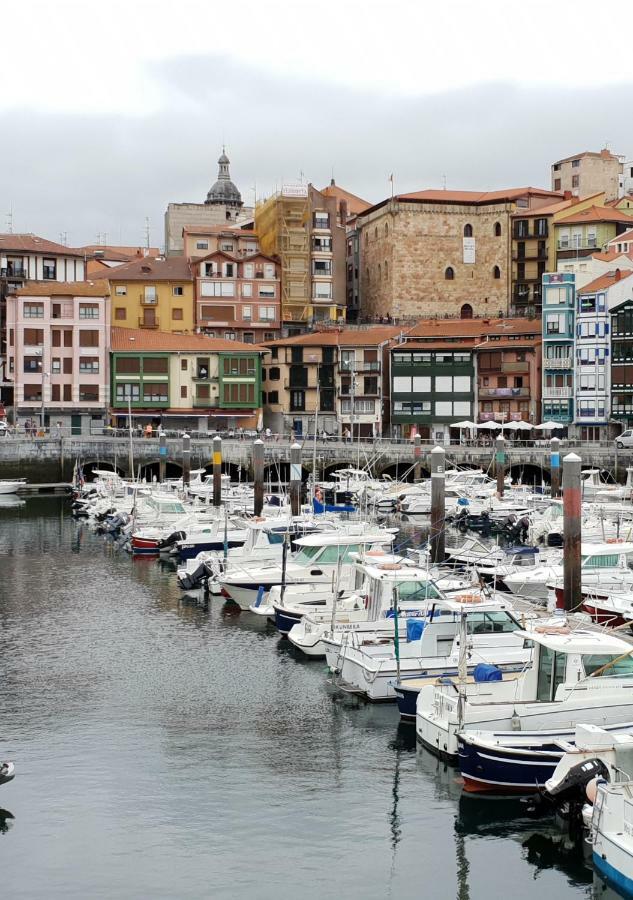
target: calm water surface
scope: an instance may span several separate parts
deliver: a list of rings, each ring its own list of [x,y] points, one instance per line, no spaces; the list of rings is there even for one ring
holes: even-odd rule
[[[9,898],[264,898],[478,898],[574,898],[594,896],[591,872],[555,844],[555,829],[523,819],[517,803],[462,797],[453,773],[415,745],[413,728],[398,725],[395,706],[370,706],[333,694],[327,687],[323,662],[299,660],[268,625],[212,600],[207,610],[182,598],[171,569],[155,561],[134,562],[70,517],[64,500],[39,498],[18,509],[0,509],[0,756],[15,761],[19,775],[0,791],[1,896]]]

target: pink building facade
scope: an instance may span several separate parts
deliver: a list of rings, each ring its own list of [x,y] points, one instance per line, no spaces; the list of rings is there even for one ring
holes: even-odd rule
[[[247,256],[240,256],[219,250],[193,263],[196,282],[196,322],[198,330],[214,337],[253,343],[273,340],[280,336],[280,290],[279,265],[275,260],[258,252]]]
[[[109,400],[110,300],[108,284],[102,281],[71,283],[32,282],[7,297],[7,375],[14,383],[14,416],[16,422],[23,425],[29,422],[68,434],[82,434],[99,433],[106,424]]]

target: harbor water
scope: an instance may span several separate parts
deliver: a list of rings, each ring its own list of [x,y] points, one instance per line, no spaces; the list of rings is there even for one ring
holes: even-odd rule
[[[455,772],[416,746],[414,728],[399,725],[395,705],[371,706],[329,688],[323,661],[301,660],[270,626],[213,598],[206,608],[182,596],[170,565],[148,559],[136,561],[70,517],[68,500],[36,497],[19,508],[0,508],[0,757],[16,763],[16,780],[0,789],[0,851],[3,898],[22,898],[263,898],[434,898],[540,900],[608,896],[576,853],[568,852],[554,823],[529,820],[519,802],[463,796]]]

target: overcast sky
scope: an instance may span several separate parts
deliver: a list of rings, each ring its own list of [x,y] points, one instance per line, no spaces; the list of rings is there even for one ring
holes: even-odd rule
[[[339,184],[373,202],[390,193],[389,174],[393,171],[396,192],[435,187],[487,189],[526,185],[549,187],[549,164],[557,158],[608,144],[613,151],[633,157],[633,121],[628,113],[633,77],[627,53],[621,51],[617,7],[597,9],[589,0],[512,3],[507,0],[445,0],[441,5],[415,0],[266,0],[176,0],[112,0],[101,6],[80,0],[25,0],[3,11],[3,39],[0,103],[0,231],[7,231],[7,213],[13,211],[13,231],[33,231],[56,241],[64,231],[71,246],[95,242],[99,233],[107,233],[109,243],[135,244],[144,241],[145,217],[149,217],[152,245],[163,244],[163,215],[168,201],[202,202],[217,175],[217,159],[224,141],[231,161],[231,173],[247,205],[285,183],[307,180],[322,188],[333,175]]]

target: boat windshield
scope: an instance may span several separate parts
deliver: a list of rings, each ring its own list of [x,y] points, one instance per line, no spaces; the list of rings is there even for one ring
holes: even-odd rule
[[[161,501],[159,505],[160,511],[167,514],[184,514],[185,512],[184,506],[178,501],[171,502],[167,501],[165,502]]]
[[[467,618],[467,629],[469,634],[477,634],[510,633],[520,629],[520,624],[508,613],[501,610],[496,611],[468,613]]]
[[[295,562],[301,565],[308,565],[320,551],[322,548],[318,546],[303,546],[300,550],[295,558]]]
[[[582,566],[585,568],[610,568],[617,567],[619,558],[617,553],[613,553],[615,554],[587,556],[583,556],[582,561]]]
[[[440,599],[442,596],[431,581],[419,581],[401,582],[397,582],[397,592],[399,601],[419,601],[427,599]]]
[[[633,675],[633,656],[630,654],[625,656],[613,654],[592,654],[588,655],[583,655],[582,658],[585,674],[595,677],[610,676],[628,676]]]

